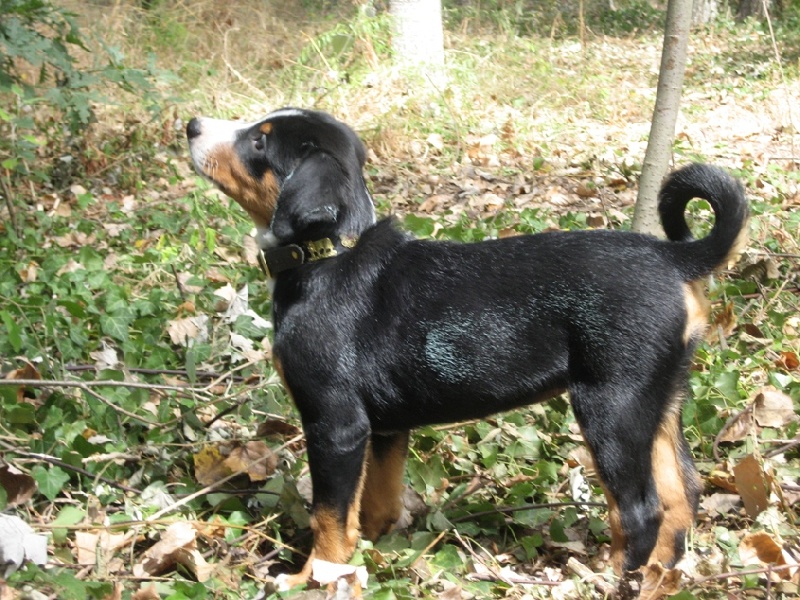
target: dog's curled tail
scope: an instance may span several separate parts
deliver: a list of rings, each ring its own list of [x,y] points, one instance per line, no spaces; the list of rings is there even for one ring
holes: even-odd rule
[[[741,183],[718,167],[702,164],[691,164],[669,174],[660,191],[658,205],[661,222],[667,238],[675,244],[670,244],[678,266],[683,271],[687,281],[696,279],[708,274],[736,257],[743,249],[747,241],[748,206]],[[685,220],[685,207],[693,198],[700,198],[709,202],[715,215],[715,222],[709,235],[700,239],[694,239]]]

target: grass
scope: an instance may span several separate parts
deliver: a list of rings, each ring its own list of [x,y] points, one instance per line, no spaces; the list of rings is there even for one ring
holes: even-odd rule
[[[0,445],[6,462],[22,472],[19,484],[0,486],[0,504],[48,537],[48,567],[26,566],[0,582],[0,597],[19,597],[27,586],[57,598],[130,598],[150,584],[159,598],[250,598],[271,574],[298,568],[308,547],[307,474],[296,415],[269,361],[269,327],[230,305],[229,291],[249,290],[247,307],[269,316],[269,294],[247,245],[251,226],[242,211],[191,173],[181,127],[195,114],[249,118],[289,103],[326,109],[356,127],[371,151],[367,171],[379,212],[400,214],[409,230],[421,236],[468,241],[553,228],[628,227],[649,125],[659,58],[660,36],[631,22],[627,33],[590,14],[584,44],[545,8],[525,25],[510,9],[494,22],[482,15],[449,14],[447,84],[437,87],[391,66],[386,22],[337,8],[321,16],[301,4],[201,2],[159,3],[148,11],[132,5],[70,3],[86,30],[138,68],[152,63],[178,77],[155,81],[165,98],[155,119],[137,98],[114,91],[79,137],[66,136],[47,105],[16,106],[2,133],[24,116],[34,122],[25,156],[32,177],[20,178],[5,166],[0,178],[12,199],[0,211],[0,320],[0,366],[5,377],[44,378],[40,384],[0,385]],[[693,367],[683,424],[706,485],[680,599],[764,594],[764,574],[744,574],[770,561],[748,550],[752,539],[797,561],[797,420],[751,419],[759,392],[798,409],[798,202],[800,186],[797,152],[798,40],[787,18],[777,40],[784,60],[778,69],[769,37],[760,25],[721,23],[695,34],[675,149],[676,163],[698,158],[726,166],[743,179],[752,203],[752,241],[742,262],[709,283],[714,323]],[[567,564],[570,557],[608,578],[606,513],[566,400],[455,426],[423,428],[415,433],[407,472],[414,523],[371,546],[364,543],[353,560],[371,571],[367,597],[602,597],[596,586],[576,576]],[[763,460],[773,493],[759,517],[749,517],[726,493],[733,470],[751,453]],[[214,486],[199,482],[235,473],[221,458],[247,451],[276,466]],[[191,539],[181,552],[157,544],[173,524],[190,524]],[[146,559],[159,548],[183,561],[163,570],[145,570]],[[792,597],[797,581],[774,578],[769,597]],[[508,573],[552,585],[527,586],[509,581]],[[696,206],[698,222],[708,214]]]

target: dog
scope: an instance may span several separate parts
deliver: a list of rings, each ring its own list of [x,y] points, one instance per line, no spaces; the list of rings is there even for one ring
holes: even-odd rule
[[[288,587],[308,581],[314,559],[344,564],[352,557],[360,534],[372,541],[390,530],[400,514],[409,431],[418,426],[479,418],[568,393],[579,426],[594,459],[609,508],[612,564],[619,573],[657,562],[672,567],[685,551],[685,534],[694,523],[700,492],[700,479],[681,428],[681,413],[693,351],[705,332],[709,307],[698,281],[737,256],[747,240],[748,207],[741,184],[717,167],[694,163],[668,175],[659,194],[659,213],[667,239],[610,230],[540,233],[468,244],[414,239],[389,219],[377,221],[363,174],[365,147],[351,128],[323,112],[285,107],[252,124],[194,117],[186,132],[195,169],[243,207],[255,223],[263,268],[273,283],[274,363],[302,418],[313,490],[312,510],[313,549],[303,569],[283,582]],[[685,206],[693,197],[708,200],[716,220],[708,236],[694,240],[684,218]]]

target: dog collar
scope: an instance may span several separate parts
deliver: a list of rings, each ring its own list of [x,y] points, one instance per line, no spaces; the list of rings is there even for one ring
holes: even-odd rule
[[[263,249],[259,249],[258,260],[262,270],[268,278],[274,279],[276,275],[284,271],[298,267],[308,263],[338,256],[337,244],[348,249],[352,248],[356,245],[358,238],[354,236],[343,236],[338,238],[323,238],[318,240]]]

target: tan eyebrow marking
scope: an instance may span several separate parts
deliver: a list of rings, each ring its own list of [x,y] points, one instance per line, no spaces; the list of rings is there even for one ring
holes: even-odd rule
[[[271,133],[272,129],[272,123],[270,122],[266,122],[259,127],[259,129],[263,134],[268,135]]]

